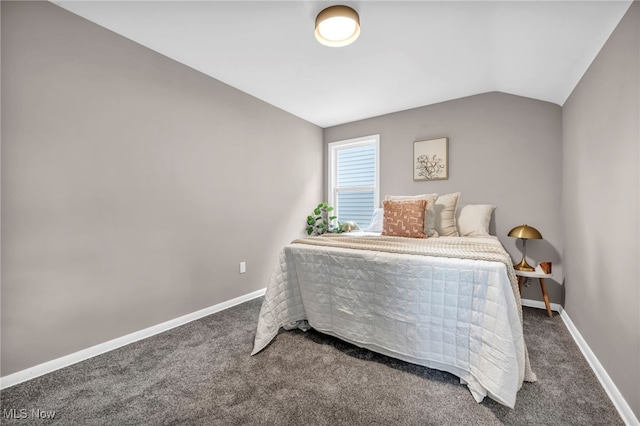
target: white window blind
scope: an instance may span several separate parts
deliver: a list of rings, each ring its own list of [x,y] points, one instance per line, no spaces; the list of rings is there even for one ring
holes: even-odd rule
[[[378,168],[379,135],[329,143],[329,203],[335,207],[336,216],[340,222],[355,221],[361,228],[365,227],[370,223],[374,209],[379,205],[379,185]]]

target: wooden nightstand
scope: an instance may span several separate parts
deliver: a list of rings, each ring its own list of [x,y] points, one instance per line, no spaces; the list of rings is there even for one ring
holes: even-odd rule
[[[528,271],[514,270],[518,280],[519,289],[521,293],[521,290],[526,278],[538,278],[540,284],[545,305],[548,317],[552,317],[552,312],[550,306],[549,299],[546,288],[545,278],[551,278],[553,274],[546,274],[541,272],[535,271]]]

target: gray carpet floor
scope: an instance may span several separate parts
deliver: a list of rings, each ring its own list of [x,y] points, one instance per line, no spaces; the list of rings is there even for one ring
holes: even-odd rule
[[[532,365],[539,378],[537,383],[525,383],[519,392],[515,409],[509,409],[487,398],[479,405],[455,376],[393,359],[351,345],[314,331],[282,331],[266,349],[256,356],[250,357],[261,302],[260,298],[5,390],[1,392],[2,424],[121,425],[169,425],[173,424],[206,425],[493,425],[502,424],[525,425],[614,425],[623,423],[558,315],[548,319],[543,310],[524,308],[524,328]],[[56,411],[53,421],[31,418],[31,409]],[[10,409],[27,410],[27,419],[11,420],[6,418]]]

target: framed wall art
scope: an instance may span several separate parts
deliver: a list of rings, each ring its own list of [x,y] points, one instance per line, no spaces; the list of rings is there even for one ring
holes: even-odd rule
[[[414,142],[413,175],[415,181],[428,180],[444,180],[448,179],[448,138],[441,138],[432,140],[418,141]]]

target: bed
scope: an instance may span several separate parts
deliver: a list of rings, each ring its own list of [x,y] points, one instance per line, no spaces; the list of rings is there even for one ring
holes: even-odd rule
[[[252,356],[261,351],[275,338],[280,328],[312,328],[364,348],[409,362],[455,374],[467,386],[476,401],[480,402],[487,396],[510,408],[514,408],[517,392],[525,381],[536,381],[535,374],[531,371],[522,330],[522,313],[517,283],[510,258],[496,237],[444,237],[420,239],[362,233],[358,234],[332,234],[295,240],[281,251],[279,261],[270,278],[259,317]]]

